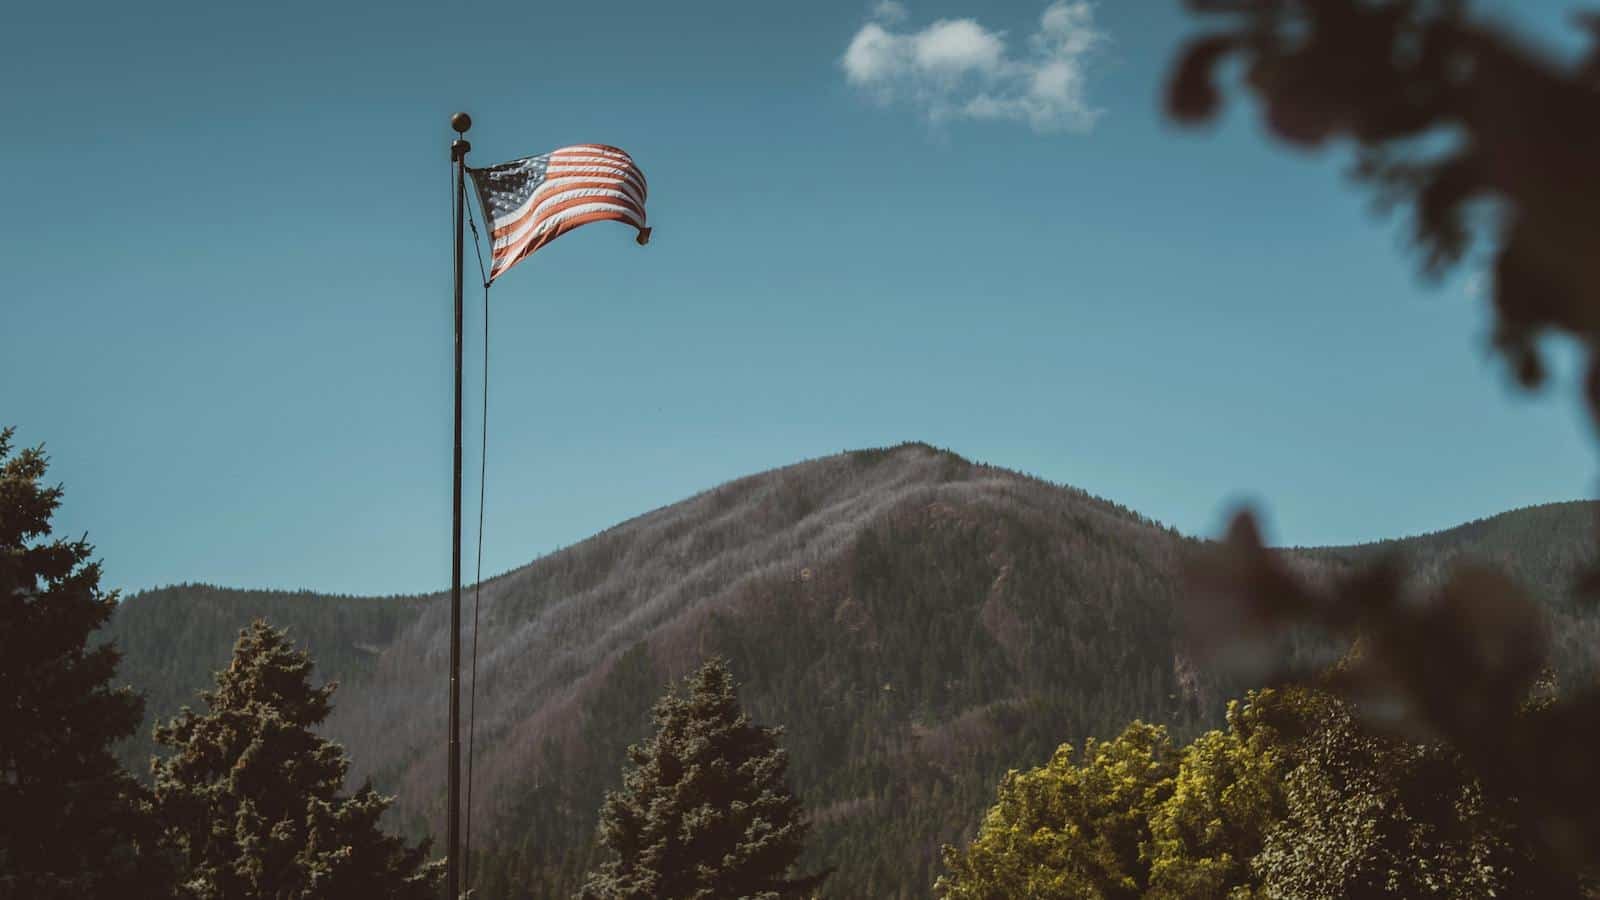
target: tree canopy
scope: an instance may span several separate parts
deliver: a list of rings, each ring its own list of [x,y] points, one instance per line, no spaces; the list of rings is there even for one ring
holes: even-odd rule
[[[242,898],[324,898],[374,896],[434,900],[442,874],[442,863],[426,861],[428,844],[413,847],[379,829],[378,820],[391,801],[365,785],[350,797],[340,793],[349,765],[343,747],[312,732],[328,716],[335,685],[313,686],[310,655],[293,647],[285,633],[259,620],[241,632],[229,667],[215,675],[216,688],[200,694],[208,710],[199,714],[188,708],[156,731],[157,740],[172,752],[155,763],[155,795],[170,844],[181,854],[185,865],[184,895],[207,900]]]
[[[733,678],[722,660],[712,659],[657,702],[652,715],[657,729],[651,738],[629,748],[623,790],[607,794],[599,830],[601,843],[612,856],[591,873],[581,896],[595,900],[753,898],[760,900],[809,896],[827,874],[792,876],[810,826],[787,783],[787,752],[777,743],[782,729],[756,725],[740,710]]]
[[[1044,766],[1027,772],[1008,771],[998,790],[998,800],[985,817],[976,839],[964,850],[946,847],[943,855],[949,874],[939,879],[935,889],[949,900],[997,900],[1019,897],[1059,900],[1078,898],[1112,900],[1143,897],[1150,886],[1150,869],[1145,848],[1150,841],[1150,816],[1172,796],[1179,757],[1164,727],[1135,722],[1112,741],[1088,740],[1080,758],[1064,743]]]
[[[156,830],[145,792],[118,764],[110,745],[134,732],[141,721],[143,701],[129,689],[111,686],[120,656],[113,645],[91,643],[91,634],[113,614],[117,594],[100,590],[100,569],[86,540],[50,539],[50,521],[62,498],[62,488],[43,485],[48,460],[40,447],[12,453],[13,429],[0,430],[0,897],[161,897],[166,892],[168,868],[156,847]]]
[[[1487,794],[1456,753],[1442,745],[1387,736],[1361,723],[1350,704],[1320,689],[1259,690],[1230,705],[1227,728],[1205,733],[1180,750],[1159,727],[1136,722],[1111,742],[1089,742],[1080,757],[1064,744],[1046,765],[1027,772],[1009,772],[970,846],[944,849],[946,868],[935,889],[950,900],[1150,897],[1171,900],[1314,900],[1389,896],[1568,898],[1582,897],[1579,881],[1540,853],[1536,842],[1518,826],[1508,806]]]

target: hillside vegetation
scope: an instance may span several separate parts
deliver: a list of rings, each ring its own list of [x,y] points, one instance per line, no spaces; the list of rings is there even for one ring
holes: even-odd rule
[[[293,640],[310,652],[321,674],[349,686],[369,677],[383,648],[392,642],[400,630],[415,620],[423,608],[423,598],[356,598],[299,592],[235,590],[202,585],[183,585],[139,594],[125,600],[101,637],[114,640],[124,654],[117,678],[137,687],[146,697],[146,727],[118,747],[123,764],[141,778],[149,777],[150,757],[157,752],[150,723],[170,718],[184,705],[196,706],[196,692],[212,686],[213,673],[227,666],[240,631],[260,617],[289,632]]]
[[[593,837],[602,795],[620,782],[624,747],[649,733],[649,708],[664,686],[712,655],[726,656],[752,718],[785,726],[795,788],[817,822],[806,866],[838,866],[827,887],[832,896],[926,896],[937,871],[939,846],[968,839],[1004,770],[1043,764],[1061,742],[1116,735],[1134,717],[1165,726],[1182,739],[1221,723],[1225,701],[1246,686],[1216,681],[1185,659],[1174,618],[1183,558],[1195,542],[1121,507],[1073,490],[912,444],[828,457],[745,478],[634,519],[484,584],[479,656],[474,844],[489,853],[474,864],[482,897],[570,896],[595,858]],[[126,654],[121,676],[150,695],[149,717],[166,717],[224,661],[239,628],[261,614],[311,648],[323,674],[345,683],[325,732],[350,748],[356,772],[401,795],[392,814],[411,831],[442,833],[448,596],[379,599],[232,591],[190,585],[131,596],[107,629]],[[1563,603],[1566,573],[1591,557],[1593,505],[1566,504],[1520,511],[1422,538],[1355,547],[1287,551],[1306,569],[1334,573],[1373,553],[1397,550],[1433,568],[1462,553],[1498,562],[1547,594],[1565,678],[1591,678],[1596,622]]]

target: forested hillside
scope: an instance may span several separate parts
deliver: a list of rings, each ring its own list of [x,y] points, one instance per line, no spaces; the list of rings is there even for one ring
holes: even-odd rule
[[[1061,742],[1117,733],[1134,717],[1165,724],[1181,737],[1220,723],[1223,702],[1241,685],[1215,683],[1183,658],[1173,614],[1187,539],[1112,503],[915,444],[830,457],[739,480],[645,515],[484,584],[480,651],[475,845],[489,853],[475,864],[482,897],[569,896],[593,858],[592,837],[602,794],[619,783],[625,745],[648,732],[648,707],[666,684],[714,653],[725,656],[742,685],[744,707],[760,722],[785,725],[795,787],[818,822],[806,865],[839,867],[827,887],[833,896],[927,896],[941,843],[956,843],[973,829],[1006,768],[1040,765]],[[309,645],[324,674],[345,681],[326,731],[350,748],[357,770],[401,795],[394,814],[411,829],[441,831],[447,604],[444,596],[366,600],[174,587],[129,598],[108,630],[127,653],[122,676],[151,695],[150,715],[164,715],[227,657],[236,629],[263,614]],[[1304,566],[1336,571],[1363,554],[1395,549],[1430,561],[1464,553],[1502,562],[1556,599],[1569,568],[1588,553],[1590,504],[1521,511],[1424,538],[1364,547],[1290,551]],[[1595,624],[1563,606],[1556,612],[1569,678],[1592,671],[1577,635],[1595,636]]]
[[[378,655],[422,610],[421,598],[357,598],[297,592],[235,590],[202,585],[183,585],[139,594],[125,600],[101,637],[115,640],[123,655],[117,678],[137,687],[146,696],[146,727],[118,747],[118,755],[135,775],[148,779],[150,756],[157,750],[152,735],[153,722],[169,719],[183,705],[196,706],[195,692],[212,686],[212,673],[226,667],[239,632],[258,616],[288,630],[293,640],[310,652],[322,676],[340,681],[347,688],[371,675]]]
[[[1596,561],[1596,528],[1600,502],[1574,501],[1519,509],[1430,534],[1345,547],[1297,548],[1288,552],[1297,559],[1339,570],[1384,554],[1398,554],[1406,560],[1414,589],[1420,593],[1440,588],[1455,563],[1468,560],[1493,565],[1543,602],[1549,614],[1549,635],[1558,676],[1567,683],[1593,682],[1600,674],[1600,614],[1592,603],[1574,590],[1579,572]]]
[[[1295,549],[1296,554],[1312,558],[1354,562],[1387,552],[1402,552],[1412,559],[1418,570],[1415,575],[1429,584],[1437,584],[1443,572],[1458,558],[1467,557],[1493,564],[1557,606],[1570,599],[1574,573],[1586,562],[1592,561],[1595,528],[1600,505],[1584,501],[1551,504],[1516,510],[1430,534],[1345,547]]]

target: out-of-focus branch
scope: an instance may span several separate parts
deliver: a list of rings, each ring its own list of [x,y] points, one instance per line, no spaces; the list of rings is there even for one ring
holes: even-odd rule
[[[1175,68],[1167,98],[1169,114],[1181,123],[1198,124],[1212,119],[1221,107],[1218,70],[1230,58],[1240,61],[1245,88],[1256,96],[1272,133],[1292,144],[1312,148],[1343,137],[1360,149],[1356,177],[1376,183],[1390,199],[1411,205],[1425,272],[1439,273],[1461,259],[1470,242],[1469,212],[1482,201],[1492,201],[1500,214],[1492,274],[1497,321],[1496,341],[1526,386],[1539,385],[1544,374],[1535,340],[1548,329],[1573,334],[1594,348],[1600,340],[1600,112],[1600,16],[1579,20],[1596,40],[1596,50],[1580,65],[1562,66],[1491,26],[1469,20],[1461,0],[1238,0],[1193,0],[1190,8],[1227,25],[1186,45]]]
[[[1170,116],[1195,125],[1215,118],[1223,102],[1217,79],[1224,62],[1237,61],[1272,133],[1296,146],[1312,148],[1343,139],[1357,150],[1356,178],[1375,186],[1386,205],[1411,207],[1422,270],[1437,275],[1461,261],[1473,236],[1471,215],[1486,203],[1497,213],[1492,272],[1496,345],[1529,388],[1544,379],[1536,340],[1546,332],[1568,333],[1589,347],[1591,361],[1584,389],[1591,414],[1600,423],[1600,14],[1579,19],[1595,43],[1586,60],[1564,65],[1468,15],[1464,0],[1190,0],[1191,9],[1222,27],[1187,44],[1174,69],[1167,99]],[[1223,658],[1246,659],[1292,625],[1311,625],[1342,638],[1350,655],[1331,682],[1339,691],[1390,713],[1391,721],[1453,743],[1487,788],[1513,798],[1526,826],[1575,869],[1590,865],[1600,848],[1600,788],[1600,690],[1584,684],[1554,702],[1527,703],[1546,658],[1546,627],[1539,608],[1518,585],[1487,567],[1462,566],[1429,598],[1411,597],[1402,566],[1392,559],[1369,565],[1329,585],[1311,584],[1263,545],[1252,517],[1237,518],[1226,541],[1197,558],[1191,573],[1190,631],[1197,646]],[[1589,575],[1588,588],[1600,587],[1600,574]]]
[[[1393,727],[1453,745],[1489,790],[1513,799],[1524,824],[1570,867],[1585,868],[1600,844],[1600,766],[1592,752],[1600,735],[1600,694],[1592,687],[1564,695],[1559,702],[1528,703],[1547,664],[1547,628],[1539,606],[1504,575],[1482,566],[1464,563],[1433,595],[1420,599],[1406,590],[1401,567],[1392,559],[1369,565],[1327,586],[1317,586],[1293,573],[1279,554],[1263,545],[1250,513],[1236,517],[1226,541],[1196,556],[1190,566],[1191,602],[1187,611],[1191,633],[1201,650],[1231,651],[1240,637],[1264,639],[1290,624],[1311,624],[1343,639],[1345,663],[1320,683],[1385,714]],[[1284,678],[1307,678],[1310,673],[1285,672]]]

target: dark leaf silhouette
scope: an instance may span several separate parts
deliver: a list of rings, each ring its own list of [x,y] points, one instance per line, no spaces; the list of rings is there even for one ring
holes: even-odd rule
[[[1169,89],[1169,110],[1178,121],[1204,121],[1219,108],[1212,100],[1219,65],[1236,58],[1272,132],[1290,145],[1315,146],[1342,138],[1357,150],[1356,179],[1374,185],[1386,206],[1411,208],[1422,271],[1437,275],[1464,260],[1476,233],[1474,210],[1487,204],[1495,212],[1491,274],[1496,345],[1523,386],[1538,386],[1546,375],[1537,340],[1551,332],[1569,334],[1588,346],[1592,359],[1584,387],[1590,411],[1600,421],[1600,133],[1600,31],[1593,16],[1581,21],[1595,43],[1585,61],[1559,63],[1506,32],[1474,19],[1461,0],[1259,0],[1239,3],[1197,2],[1190,6],[1206,18],[1230,20],[1225,31],[1195,40],[1180,54]],[[1249,516],[1242,516],[1224,546],[1202,556],[1193,567],[1192,630],[1201,646],[1230,652],[1218,635],[1237,635],[1257,653],[1235,654],[1259,666],[1262,648],[1293,625],[1308,624],[1342,636],[1357,652],[1336,685],[1399,728],[1441,736],[1456,748],[1489,790],[1512,799],[1524,824],[1577,869],[1600,851],[1600,814],[1589,800],[1600,790],[1600,765],[1576,748],[1595,745],[1600,701],[1591,682],[1525,716],[1518,709],[1547,660],[1549,628],[1529,594],[1500,572],[1478,565],[1457,565],[1433,591],[1417,592],[1395,561],[1368,562],[1364,571],[1333,585],[1312,585],[1264,548]],[[1591,573],[1576,585],[1592,593],[1599,580]]]

